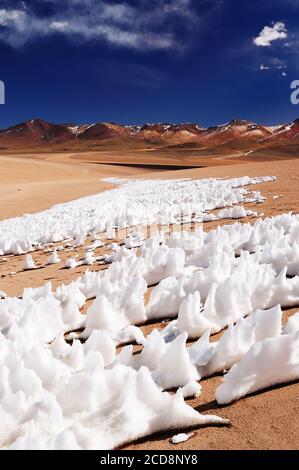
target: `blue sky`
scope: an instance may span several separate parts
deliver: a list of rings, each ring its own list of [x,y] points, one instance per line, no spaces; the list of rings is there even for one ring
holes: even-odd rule
[[[0,0],[0,79],[6,84],[6,104],[0,107],[0,128],[31,118],[42,117],[53,122],[67,122],[86,123],[98,121],[110,121],[130,124],[148,122],[196,122],[206,126],[226,122],[233,118],[241,118],[269,124],[290,121],[299,116],[299,107],[290,104],[290,83],[299,78],[299,0],[74,0]]]

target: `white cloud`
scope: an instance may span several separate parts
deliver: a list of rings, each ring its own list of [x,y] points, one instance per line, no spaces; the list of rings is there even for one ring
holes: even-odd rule
[[[281,59],[276,57],[273,57],[269,59],[268,58],[267,65],[266,65],[263,63],[255,70],[264,71],[276,70],[283,71],[288,69],[288,65]]]
[[[150,50],[166,50],[182,47],[181,38],[198,19],[192,8],[192,0],[153,0],[149,2],[145,0],[141,0],[133,6],[126,1],[112,4],[107,0],[67,0],[63,2],[56,0],[47,0],[47,4],[51,2],[51,13],[41,15],[40,10],[36,8],[37,3],[45,3],[45,0],[36,0],[21,3],[16,0],[4,0],[4,5],[15,3],[20,9],[0,9],[0,41],[5,42],[14,47],[24,46],[28,42],[43,37],[59,34],[72,40],[91,41],[105,41],[114,46],[130,48],[143,51]]]
[[[52,21],[54,22],[50,23],[50,28],[56,31],[65,32],[68,30],[69,25],[67,21]]]
[[[254,38],[253,42],[257,46],[265,47],[269,47],[273,41],[285,39],[289,36],[288,35],[287,29],[285,23],[281,22],[279,22],[272,24],[274,25],[270,27],[266,25],[260,33],[258,37]]]
[[[270,70],[270,67],[268,66],[263,65],[265,64],[261,64],[259,68],[259,70],[263,71],[266,70]]]
[[[15,10],[0,9],[0,26],[5,27],[10,27],[19,26],[23,23],[26,16],[25,11]]]

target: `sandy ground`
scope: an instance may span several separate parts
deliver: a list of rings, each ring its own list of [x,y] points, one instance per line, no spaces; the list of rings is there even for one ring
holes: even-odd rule
[[[265,203],[257,206],[250,203],[247,207],[269,216],[291,211],[298,212],[299,188],[299,160],[275,161],[271,162],[238,164],[230,166],[174,171],[150,174],[147,169],[64,162],[60,163],[55,159],[42,158],[37,160],[12,157],[0,157],[0,218],[10,217],[47,208],[55,203],[62,202],[112,188],[98,180],[108,176],[132,176],[172,178],[185,177],[193,178],[274,175],[278,177],[277,181],[256,186],[267,198]],[[298,405],[299,382],[277,387],[243,399],[227,407],[218,407],[214,399],[215,389],[222,379],[219,375],[202,381],[203,390],[202,397],[188,402],[197,410],[204,413],[213,413],[231,420],[230,427],[207,427],[195,430],[194,436],[190,440],[175,447],[181,449],[299,449],[299,428]],[[10,295],[20,295],[24,287],[39,286],[50,280],[54,286],[69,282],[86,270],[86,266],[70,270],[63,269],[63,262],[57,265],[44,267],[48,255],[42,252],[34,252],[33,257],[40,269],[27,272],[22,272],[24,256],[10,256],[0,259],[0,290],[4,290]],[[141,440],[125,447],[127,449],[175,449],[169,441],[174,432],[169,432]],[[81,248],[74,251],[62,251],[60,256],[63,260],[76,254],[81,257],[85,249]],[[142,327],[146,335],[161,323]],[[299,305],[297,309],[285,310],[284,315],[284,323],[288,316],[299,310]],[[96,250],[98,254],[110,252],[107,247]],[[204,224],[206,230],[213,228],[217,223]],[[92,266],[91,270],[105,269],[105,266]],[[282,195],[280,199],[272,199],[277,195]],[[256,219],[246,219],[248,223]],[[120,233],[118,237],[123,238],[124,234]],[[220,223],[231,223],[231,221],[224,221]]]
[[[71,162],[68,155],[64,155],[63,161],[59,160],[60,154],[54,154],[51,161],[46,154],[39,158],[14,156],[0,156],[0,220],[6,218],[44,210],[59,202],[64,202],[106,190],[111,189],[111,185],[103,183],[100,179],[112,176],[126,178],[147,173],[150,169],[121,166],[84,164]]]

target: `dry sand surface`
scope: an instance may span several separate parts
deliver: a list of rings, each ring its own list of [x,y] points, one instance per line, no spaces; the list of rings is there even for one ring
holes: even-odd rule
[[[76,163],[72,162],[59,163],[55,157],[49,158],[34,159],[10,157],[0,157],[0,173],[1,177],[0,198],[0,219],[47,208],[55,203],[62,202],[112,188],[99,180],[104,177],[110,176],[137,177],[190,178],[274,175],[278,177],[277,181],[259,185],[258,188],[267,199],[264,204],[258,206],[250,204],[246,206],[270,216],[290,211],[298,212],[299,188],[299,160],[278,161],[259,163],[255,162],[217,167],[164,172],[148,173],[146,169]],[[186,442],[176,445],[176,449],[299,449],[299,430],[298,407],[299,382],[267,390],[246,398],[226,407],[219,407],[215,401],[215,388],[221,381],[221,375],[202,381],[203,390],[201,398],[187,401],[200,412],[216,414],[231,420],[230,427],[207,427],[195,430],[194,436]],[[0,261],[0,289],[5,291],[10,295],[20,295],[24,287],[32,287],[39,286],[50,280],[54,286],[69,282],[87,269],[83,266],[70,270],[63,269],[63,263],[44,267],[47,257],[43,252],[34,252],[33,257],[40,269],[27,272],[22,271],[25,256],[8,256],[6,261]],[[125,447],[126,449],[175,449],[169,441],[173,433],[169,432],[141,440]],[[144,325],[143,332],[148,333],[154,328],[162,324]],[[299,310],[299,305],[298,309],[286,310],[284,314],[284,323],[288,316]],[[73,256],[73,252],[62,251],[60,254],[63,259]],[[204,224],[208,231],[220,222]],[[97,254],[109,252],[106,247],[96,250]],[[80,257],[85,251],[81,248],[74,251]],[[105,269],[105,266],[92,266],[90,270]],[[282,195],[280,199],[272,199],[277,195]],[[223,221],[220,223],[231,223],[231,221]],[[245,219],[252,222],[256,219]]]
[[[60,155],[53,154],[52,160],[48,160],[48,156],[44,155],[40,157],[0,156],[0,220],[7,218],[44,210],[59,202],[64,202],[99,192],[112,187],[104,183],[100,179],[112,176],[124,178],[146,173],[148,169],[120,166],[98,165],[75,163],[68,161],[68,155],[63,155],[63,162]]]

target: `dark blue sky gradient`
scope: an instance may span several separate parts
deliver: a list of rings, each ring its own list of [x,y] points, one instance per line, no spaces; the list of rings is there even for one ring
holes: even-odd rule
[[[233,118],[240,118],[270,124],[290,121],[299,116],[299,108],[290,103],[290,83],[299,77],[299,0],[277,0],[269,1],[249,0],[194,1],[193,6],[199,20],[187,29],[175,18],[168,19],[178,24],[172,24],[178,46],[164,50],[138,50],[114,45],[104,40],[83,41],[77,37],[73,38],[57,35],[34,37],[22,46],[13,47],[0,37],[0,79],[6,83],[6,104],[0,107],[0,127],[5,127],[24,120],[40,117],[53,122],[67,122],[86,123],[98,121],[108,121],[128,124],[150,122],[196,122],[206,126],[227,122]],[[252,41],[264,27],[283,20],[288,31],[288,39],[273,41],[270,47],[256,47]],[[49,3],[41,0],[36,2],[39,7],[39,14],[47,18]],[[261,64],[269,66],[270,70],[258,70]],[[10,2],[2,1],[7,9]],[[126,3],[137,4],[133,1]]]

